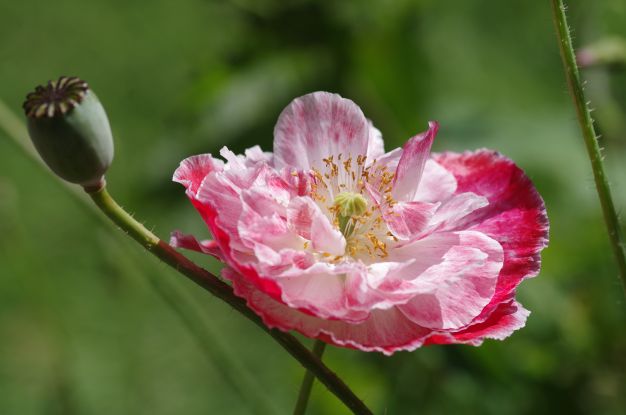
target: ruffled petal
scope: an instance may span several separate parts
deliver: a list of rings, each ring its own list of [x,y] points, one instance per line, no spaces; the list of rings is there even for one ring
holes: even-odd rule
[[[318,205],[313,200],[308,197],[296,197],[291,200],[287,212],[288,221],[292,229],[304,238],[312,242],[312,247],[315,251],[322,252],[337,256],[345,254],[346,241],[342,233],[331,224],[327,216],[322,213]]]
[[[345,157],[352,156],[355,160],[359,155],[363,156],[367,154],[370,135],[370,125],[358,106],[353,102],[338,95],[325,92],[315,92],[303,96],[294,100],[284,109],[279,118],[274,131],[274,163],[277,168],[291,166],[303,170],[309,170],[314,167],[319,169],[325,166],[323,159],[333,155],[337,157],[340,153]]]
[[[194,201],[194,205],[201,214],[204,220],[209,224],[215,223],[229,238],[229,249],[245,250],[247,248],[242,244],[238,234],[237,226],[242,212],[242,204],[240,196],[240,189],[224,176],[214,174],[206,177],[199,188]],[[215,237],[215,230],[211,227],[211,231]],[[223,250],[227,250],[226,247],[222,246]]]
[[[389,229],[396,238],[403,240],[407,240],[420,233],[430,224],[439,206],[439,203],[411,202],[398,202],[388,211],[384,213],[383,217]]]
[[[317,317],[325,319],[337,319],[352,323],[363,321],[369,314],[369,310],[352,309],[347,303],[346,285],[344,281],[354,273],[359,271],[359,265],[354,263],[337,266],[332,264],[318,262],[305,270],[293,270],[283,273],[277,281],[282,291],[282,302],[293,308],[303,310]]]
[[[454,194],[457,188],[457,184],[453,174],[449,172],[437,162],[432,159],[428,159],[425,164],[423,173],[413,200],[418,201],[432,203],[445,201]]]
[[[464,343],[476,346],[481,345],[484,339],[488,339],[503,340],[511,335],[515,331],[524,327],[527,319],[531,313],[516,301],[512,300],[505,303],[499,304],[497,308],[492,312],[486,320],[480,323],[472,325],[462,330],[456,332],[445,334],[438,334],[430,337],[424,344],[441,344]]]
[[[359,349],[365,351],[377,351],[390,355],[397,350],[412,350],[420,346],[432,331],[414,324],[395,308],[373,311],[365,321],[357,324],[353,324],[338,320],[326,320],[299,311],[271,298],[255,288],[243,278],[231,269],[225,267],[222,271],[223,276],[233,282],[233,286],[236,294],[246,299],[248,306],[261,316],[265,324],[272,328],[278,328],[284,331],[295,330],[309,337],[318,338],[330,343],[341,346]]]
[[[347,302],[349,307],[356,310],[370,311],[376,309],[388,309],[396,305],[405,303],[413,297],[414,293],[411,291],[412,285],[403,279],[403,270],[414,261],[410,260],[405,262],[380,262],[371,264],[359,271],[347,275],[346,282],[346,288]]]
[[[302,239],[289,228],[286,221],[277,214],[266,216],[261,216],[255,212],[246,205],[243,205],[243,211],[238,222],[237,231],[244,245],[252,250],[263,247],[272,249],[273,251],[278,252],[283,249],[299,249],[302,245]]]
[[[475,152],[455,153],[446,153],[434,155],[435,160],[454,175],[458,184],[458,192],[470,192],[487,198],[490,204],[475,211],[456,223],[456,229],[471,229],[479,231],[498,241],[504,249],[504,265],[500,273],[495,293],[490,303],[476,320],[478,322],[487,319],[496,307],[512,298],[515,289],[523,279],[533,277],[540,271],[540,251],[547,246],[549,225],[544,202],[528,177],[509,159],[496,152],[487,150],[480,150]]]
[[[245,279],[228,267],[222,271],[223,276],[232,281],[235,294],[246,299],[248,306],[260,316],[268,327],[286,331],[295,330],[308,337],[317,338],[338,346],[353,348],[365,351],[375,351],[390,355],[397,351],[411,351],[424,345],[461,343],[478,346],[487,338],[501,340],[509,336],[516,330],[523,327],[530,313],[514,300],[500,305],[486,321],[457,331],[438,331],[419,326],[410,320],[395,307],[385,310],[373,310],[367,319],[359,323],[354,324],[339,320],[325,320],[289,307],[258,290]]]
[[[395,199],[401,201],[410,201],[414,200],[422,174],[425,165],[430,155],[430,150],[439,127],[437,123],[430,121],[428,130],[410,139],[403,147],[402,154],[395,172],[392,194]]]
[[[183,160],[173,175],[173,181],[181,184],[187,189],[187,193],[190,197],[194,197],[197,191],[205,177],[212,172],[217,171],[221,171],[225,165],[220,159],[215,159],[209,154],[202,154],[189,157]]]
[[[480,196],[470,192],[465,192],[453,196],[443,203],[432,216],[429,224],[432,230],[444,231],[451,229],[458,229],[457,223],[471,213],[488,205],[488,200],[484,196]]]
[[[244,153],[246,158],[247,165],[253,165],[259,163],[264,163],[269,165],[273,165],[273,153],[269,152],[263,152],[260,146],[256,145],[252,147],[247,149],[246,149]]]
[[[503,250],[498,242],[479,232],[471,231],[462,231],[451,233],[437,233],[393,251],[389,258],[399,260],[406,258],[421,258],[403,270],[404,279],[412,282],[415,295],[411,300],[399,308],[406,316],[420,326],[441,330],[449,330],[458,329],[470,324],[490,301],[495,291],[498,275],[503,263]],[[424,269],[428,262],[433,264]]]
[[[177,231],[171,232],[170,241],[170,245],[175,248],[181,248],[195,251],[211,255],[219,260],[224,261],[224,256],[216,241],[212,240],[205,240],[199,241],[192,235],[187,235]]]

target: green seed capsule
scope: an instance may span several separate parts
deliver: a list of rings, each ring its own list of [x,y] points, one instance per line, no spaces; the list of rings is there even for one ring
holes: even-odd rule
[[[87,83],[75,77],[61,77],[56,81],[50,81],[44,86],[37,86],[34,92],[28,94],[23,106],[27,117],[28,132],[39,154],[52,171],[65,180],[86,187],[98,187],[104,183],[104,175],[112,162],[114,152],[112,135],[108,119],[104,109],[97,97],[89,88]]]

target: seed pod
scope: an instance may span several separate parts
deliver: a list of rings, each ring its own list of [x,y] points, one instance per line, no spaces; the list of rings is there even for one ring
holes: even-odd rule
[[[111,129],[104,109],[94,92],[90,90],[87,83],[76,77],[61,77],[55,81],[50,81],[44,86],[37,86],[34,92],[29,93],[23,105],[27,118],[28,131],[34,145],[42,158],[52,171],[65,180],[90,188],[99,187],[104,184],[104,175],[112,162],[114,151]]]

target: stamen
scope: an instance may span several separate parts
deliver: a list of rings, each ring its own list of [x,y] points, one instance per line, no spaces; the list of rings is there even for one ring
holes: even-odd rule
[[[378,165],[375,160],[366,166],[367,157],[363,155],[337,154],[322,159],[323,165],[312,169],[311,197],[324,208],[334,226],[341,231],[346,239],[346,248],[345,255],[354,258],[384,258],[388,256],[388,244],[399,241],[386,227],[380,208],[387,209],[397,204],[391,193],[395,174],[389,171],[386,166]],[[369,194],[365,190],[368,185],[377,190],[381,195],[381,206],[369,202]],[[344,255],[331,257],[326,253],[319,254],[334,264],[345,259]],[[304,249],[310,248],[307,240]],[[326,202],[332,200],[332,205]]]

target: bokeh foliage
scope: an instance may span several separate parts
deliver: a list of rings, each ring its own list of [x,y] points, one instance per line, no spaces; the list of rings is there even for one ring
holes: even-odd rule
[[[17,112],[23,97],[34,85],[62,74],[78,75],[89,81],[107,108],[116,138],[116,159],[108,177],[110,189],[120,201],[163,237],[175,228],[207,237],[207,230],[170,176],[182,158],[193,153],[218,151],[224,144],[237,152],[255,144],[271,150],[273,124],[282,108],[294,97],[315,90],[331,90],[354,100],[383,132],[388,149],[401,145],[411,134],[425,129],[427,119],[436,119],[442,124],[435,151],[493,148],[509,156],[527,171],[546,201],[551,223],[551,244],[544,254],[541,276],[523,284],[517,297],[533,312],[525,329],[503,342],[487,341],[480,349],[466,346],[430,347],[389,357],[330,348],[325,359],[377,413],[400,414],[623,414],[626,408],[626,309],[594,193],[592,177],[566,89],[547,2],[511,1],[362,0],[328,1],[299,0],[171,1],[0,0],[0,96]],[[250,410],[212,367],[178,318],[152,290],[145,276],[178,278],[136,247],[115,236],[0,134],[0,414],[241,414]],[[291,410],[303,370],[266,336],[227,307],[183,281],[180,287],[198,300],[225,342],[285,414]],[[600,68],[585,72],[617,203],[626,207],[626,73]],[[570,1],[570,16],[578,46],[608,36],[626,36],[626,3],[622,0],[599,0],[592,2]],[[313,392],[310,414],[346,413],[337,400],[318,385]],[[194,258],[216,272],[219,265],[203,256]]]

